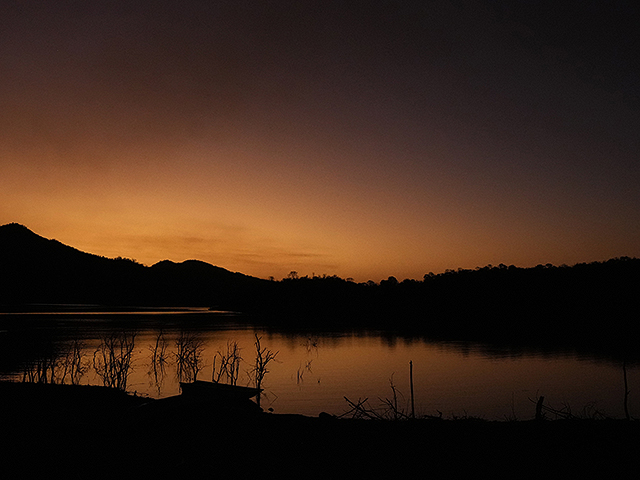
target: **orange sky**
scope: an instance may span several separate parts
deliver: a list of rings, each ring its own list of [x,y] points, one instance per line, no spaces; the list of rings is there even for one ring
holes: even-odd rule
[[[503,263],[524,266],[603,260],[617,256],[640,256],[640,120],[636,64],[630,61],[627,23],[612,31],[603,26],[606,20],[627,18],[618,11],[556,11],[548,1],[534,13],[505,7],[510,2],[428,2],[390,2],[382,6],[344,6],[342,2],[135,2],[64,2],[2,2],[0,40],[0,224],[19,222],[41,235],[105,257],[128,256],[148,265],[164,259],[178,261],[195,258],[250,275],[281,278],[294,269],[301,275],[334,274],[362,281],[387,278],[421,278],[425,273]]]

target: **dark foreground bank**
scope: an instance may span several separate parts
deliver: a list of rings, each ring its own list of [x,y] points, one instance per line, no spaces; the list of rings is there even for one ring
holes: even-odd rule
[[[323,415],[315,418],[292,415],[277,415],[188,401],[179,397],[166,401],[154,401],[99,387],[83,387],[0,383],[0,401],[2,420],[2,477],[11,472],[11,478],[210,478],[225,476],[237,478],[379,478],[386,476],[416,478],[460,478],[464,476],[500,478],[559,477],[575,478],[624,477],[637,474],[640,445],[640,421],[579,420],[500,422],[473,420],[429,420],[394,422],[338,419]]]

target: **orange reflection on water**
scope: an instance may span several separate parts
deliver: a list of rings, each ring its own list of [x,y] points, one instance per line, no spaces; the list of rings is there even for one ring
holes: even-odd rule
[[[580,358],[573,355],[490,351],[478,345],[430,342],[389,338],[378,335],[327,334],[319,335],[271,333],[235,325],[228,319],[202,330],[198,315],[190,315],[188,323],[173,321],[170,316],[162,316],[162,324],[138,324],[131,370],[127,385],[129,391],[157,398],[180,394],[177,361],[177,343],[185,331],[195,335],[201,346],[197,377],[200,381],[213,379],[214,355],[225,351],[229,342],[237,342],[242,360],[239,365],[237,385],[250,385],[251,379],[249,373],[255,358],[255,334],[261,336],[261,346],[277,354],[263,382],[264,394],[261,405],[278,413],[317,415],[322,411],[339,415],[350,410],[346,398],[354,402],[367,400],[372,409],[382,409],[385,399],[393,397],[392,384],[396,390],[399,409],[408,414],[410,410],[409,362],[413,361],[413,378],[416,415],[475,416],[493,420],[510,418],[531,419],[535,413],[535,398],[543,394],[548,404],[559,408],[568,403],[576,413],[589,405],[614,417],[623,417],[622,365]],[[122,315],[113,318],[117,323],[96,323],[99,314],[64,325],[70,338],[79,331],[85,361],[89,362],[109,329],[123,329]],[[160,365],[152,363],[153,347],[157,346],[160,332],[164,343],[164,363]],[[102,384],[99,375],[90,367],[79,383]],[[628,367],[628,379],[631,389],[640,382],[640,368]],[[640,401],[631,395],[629,406],[632,415],[640,410]],[[14,372],[15,378],[21,378],[21,372]]]

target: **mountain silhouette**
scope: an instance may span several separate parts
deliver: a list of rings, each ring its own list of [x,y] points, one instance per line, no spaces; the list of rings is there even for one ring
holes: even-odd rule
[[[0,304],[15,305],[30,303],[124,305],[233,307],[243,292],[262,280],[214,266],[201,261],[193,260],[177,263],[166,260],[148,267],[126,258],[108,258],[83,252],[54,240],[45,239],[22,225],[13,223],[0,226]]]
[[[636,349],[635,340],[639,325],[640,297],[640,259],[623,257],[597,262],[555,266],[549,264],[528,268],[503,265],[451,270],[438,274],[429,273],[419,280],[389,278],[380,282],[357,283],[334,276],[299,276],[294,272],[280,281],[259,279],[196,260],[177,263],[165,260],[148,267],[126,258],[107,258],[83,252],[54,240],[43,238],[18,223],[0,226],[0,307],[7,309],[27,304],[91,304],[107,306],[202,306],[251,314],[254,322],[282,329],[374,329],[407,336],[424,336],[509,344],[580,346],[590,349],[606,346],[606,350],[627,355]]]

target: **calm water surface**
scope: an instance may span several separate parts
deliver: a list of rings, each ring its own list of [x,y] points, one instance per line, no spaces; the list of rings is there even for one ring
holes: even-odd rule
[[[255,335],[261,336],[261,347],[277,353],[276,360],[270,363],[264,382],[263,408],[272,408],[274,412],[317,415],[321,412],[344,414],[350,409],[345,397],[354,402],[367,399],[369,408],[380,409],[386,399],[393,399],[392,384],[397,392],[398,407],[408,413],[410,409],[410,360],[412,364],[416,415],[442,415],[446,417],[478,416],[490,420],[531,419],[535,411],[534,399],[543,394],[547,403],[558,409],[569,407],[574,414],[600,412],[615,417],[624,417],[623,403],[624,391],[622,364],[568,353],[514,352],[493,349],[477,344],[394,338],[378,333],[281,333],[249,326],[244,318],[222,313],[165,311],[161,312],[131,312],[0,315],[0,377],[21,381],[25,376],[36,380],[44,365],[53,365],[55,380],[70,383],[70,375],[63,373],[75,340],[85,372],[76,379],[82,384],[104,384],[93,365],[94,356],[109,335],[135,334],[126,389],[155,399],[179,394],[177,355],[180,342],[189,339],[198,343],[199,380],[212,380],[215,354],[226,353],[229,343],[237,342],[241,358],[237,383],[244,386],[250,383],[250,371],[255,358]],[[629,411],[632,416],[640,416],[640,368],[628,365]],[[165,347],[164,362],[152,362],[153,354],[159,338]]]

